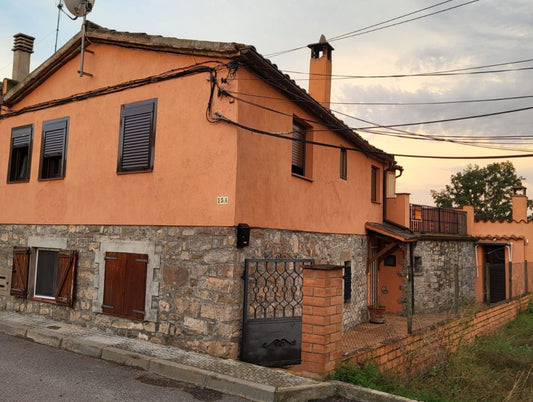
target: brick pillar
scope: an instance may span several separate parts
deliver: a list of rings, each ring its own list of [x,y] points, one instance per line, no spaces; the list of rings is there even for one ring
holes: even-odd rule
[[[321,265],[305,266],[303,276],[303,304],[302,327],[302,364],[294,368],[303,375],[316,378],[324,378],[333,372],[341,361],[342,355],[342,327],[343,297],[342,293],[343,285],[343,266]]]

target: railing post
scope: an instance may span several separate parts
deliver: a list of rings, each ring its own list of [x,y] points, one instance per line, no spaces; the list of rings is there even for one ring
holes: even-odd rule
[[[311,377],[324,378],[331,374],[341,362],[342,354],[342,339],[343,299],[342,291],[343,287],[343,266],[323,265],[316,265],[312,266],[304,266],[303,276],[302,347],[301,365],[294,367],[294,370]]]

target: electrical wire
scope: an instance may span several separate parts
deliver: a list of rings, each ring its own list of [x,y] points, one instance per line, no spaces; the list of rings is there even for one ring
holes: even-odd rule
[[[27,106],[17,110],[10,110],[4,113],[0,113],[0,119],[7,118],[54,107],[114,93],[155,83],[187,76],[202,73],[206,73],[213,74],[215,68],[207,66],[210,64],[224,64],[219,61],[208,61],[176,69],[169,70],[163,73],[139,79],[129,81],[106,87],[100,88],[82,93],[77,94],[62,98]]]
[[[358,105],[362,106],[366,105],[373,106],[408,106],[431,105],[440,105],[453,104],[472,103],[493,102],[500,101],[515,100],[533,98],[533,95],[524,95],[520,96],[493,98],[466,100],[443,101],[425,102],[330,102],[331,105]],[[273,100],[285,102],[291,102],[290,99],[278,97],[261,95],[254,94],[236,91],[232,91],[231,93],[236,95],[247,96],[256,98]]]
[[[334,112],[359,121],[369,124],[373,124],[373,126],[364,128],[348,128],[352,130],[357,130],[373,134],[377,134],[369,129],[383,128],[393,130],[396,134],[389,133],[388,135],[393,135],[398,138],[421,139],[426,139],[452,143],[483,148],[523,152],[523,150],[503,147],[488,146],[486,145],[473,143],[446,137],[437,137],[429,135],[413,133],[408,131],[397,129],[396,126],[384,126],[366,120],[351,116],[339,111],[331,110]],[[221,93],[229,96],[241,102],[278,114],[284,115],[288,117],[292,117],[292,114],[281,111],[258,104],[235,96],[230,92],[220,89]],[[320,131],[329,131],[344,130],[347,128],[333,127],[329,127],[323,130],[317,129],[312,130],[315,132]],[[323,124],[322,122],[310,119],[302,119],[309,123]]]
[[[455,6],[417,17],[396,23],[387,25],[380,27],[379,26],[421,12],[441,5],[454,0],[447,0],[428,7],[424,8],[378,23],[347,33],[333,37],[328,41],[336,41],[373,32],[387,28],[399,25],[448,11],[479,1],[480,0],[474,0]],[[294,48],[272,53],[266,55],[265,57],[270,58],[289,53],[306,48],[308,46],[300,46]]]

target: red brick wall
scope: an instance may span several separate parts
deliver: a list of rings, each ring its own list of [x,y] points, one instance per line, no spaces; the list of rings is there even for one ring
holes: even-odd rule
[[[521,298],[507,302],[472,315],[463,317],[454,321],[431,330],[422,331],[398,340],[359,354],[348,357],[346,361],[361,363],[365,361],[372,360],[378,364],[382,371],[392,370],[401,373],[407,374],[435,363],[440,357],[454,351],[460,345],[470,344],[476,336],[488,334],[495,331],[515,319],[519,312],[527,309],[529,301],[533,299],[533,293]]]

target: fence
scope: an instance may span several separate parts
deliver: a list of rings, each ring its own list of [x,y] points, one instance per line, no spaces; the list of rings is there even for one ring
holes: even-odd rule
[[[465,236],[467,232],[466,219],[466,212],[443,208],[439,208],[428,206],[414,204],[410,204],[410,229],[415,232],[422,233],[460,234]]]

